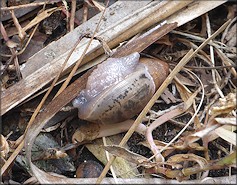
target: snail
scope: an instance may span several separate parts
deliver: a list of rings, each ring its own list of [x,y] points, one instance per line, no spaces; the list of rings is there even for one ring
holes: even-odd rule
[[[79,118],[88,121],[102,123],[116,123],[124,121],[133,117],[143,109],[155,92],[156,90],[162,83],[168,75],[168,64],[161,60],[148,58],[140,58],[140,55],[137,51],[127,56],[119,58],[109,58],[105,61],[97,66],[96,70],[93,70],[87,81],[86,88],[80,92],[78,96],[72,101],[73,106],[78,108],[78,114]]]

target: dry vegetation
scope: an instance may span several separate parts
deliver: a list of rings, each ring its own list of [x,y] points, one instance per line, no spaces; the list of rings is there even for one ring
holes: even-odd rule
[[[236,38],[236,1],[198,1],[164,1],[160,3],[147,1],[136,2],[132,1],[62,0],[41,1],[37,0],[2,0],[1,5],[1,112],[2,117],[1,148],[1,170],[2,182],[11,184],[16,183],[102,183],[175,183],[179,182],[194,183],[234,183],[236,176]],[[117,58],[128,55],[137,51],[143,56],[163,60],[169,64],[169,75],[155,93],[139,114],[124,122],[107,124],[87,122],[78,118],[77,109],[71,106],[71,102],[86,85],[88,77],[95,66],[110,57]]]

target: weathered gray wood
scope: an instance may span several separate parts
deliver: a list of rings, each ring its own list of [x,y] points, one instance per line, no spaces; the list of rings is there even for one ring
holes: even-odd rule
[[[117,178],[118,185],[119,184],[236,184],[236,175],[231,175],[233,176],[222,177],[218,177],[208,178],[205,180],[187,180],[180,182],[176,180],[167,179],[155,178],[131,178],[127,179]],[[95,184],[97,179],[98,178],[80,178],[80,182],[76,184]],[[115,180],[112,178],[104,178],[102,182],[102,184],[115,184]]]
[[[216,0],[214,1],[195,1],[186,8],[178,13],[171,16],[167,19],[167,23],[171,23],[176,22],[178,23],[178,27],[194,19],[194,17],[198,17],[203,14],[221,5],[222,4],[223,4],[228,0]]]

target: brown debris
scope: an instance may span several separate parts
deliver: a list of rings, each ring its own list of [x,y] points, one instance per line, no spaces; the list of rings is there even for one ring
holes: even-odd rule
[[[0,142],[2,183],[71,183],[78,184],[83,182],[98,183],[104,182],[117,183],[127,178],[143,180],[143,185],[147,182],[160,182],[160,177],[170,182],[204,182],[211,179],[216,182],[233,181],[231,176],[236,175],[236,51],[236,6],[233,2],[217,1],[213,2],[191,1],[136,1],[107,1],[93,0],[79,1],[55,0],[51,1],[27,0],[22,1],[4,0],[1,4],[1,61],[1,114],[3,118],[2,132]],[[91,123],[78,119],[76,109],[71,106],[71,102],[85,87],[88,78],[95,66],[109,57],[120,57],[128,55],[137,51],[143,56],[163,60],[169,64],[169,75],[139,115],[120,123],[112,124]],[[44,134],[50,137],[40,150],[33,148],[34,141]],[[20,171],[21,177],[16,170]],[[81,179],[86,178],[88,182]]]

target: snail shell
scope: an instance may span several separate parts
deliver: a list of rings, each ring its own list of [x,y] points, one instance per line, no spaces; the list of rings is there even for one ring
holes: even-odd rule
[[[166,78],[168,74],[168,64],[158,59],[142,58],[140,60],[140,54],[136,52],[127,56],[119,58],[109,58],[101,64],[93,71],[89,77],[86,85],[86,89],[82,90],[75,100],[73,100],[73,106],[79,108],[78,114],[79,118],[93,122],[106,123],[114,123],[123,121],[131,118],[140,112],[145,106],[153,95],[156,90]]]

